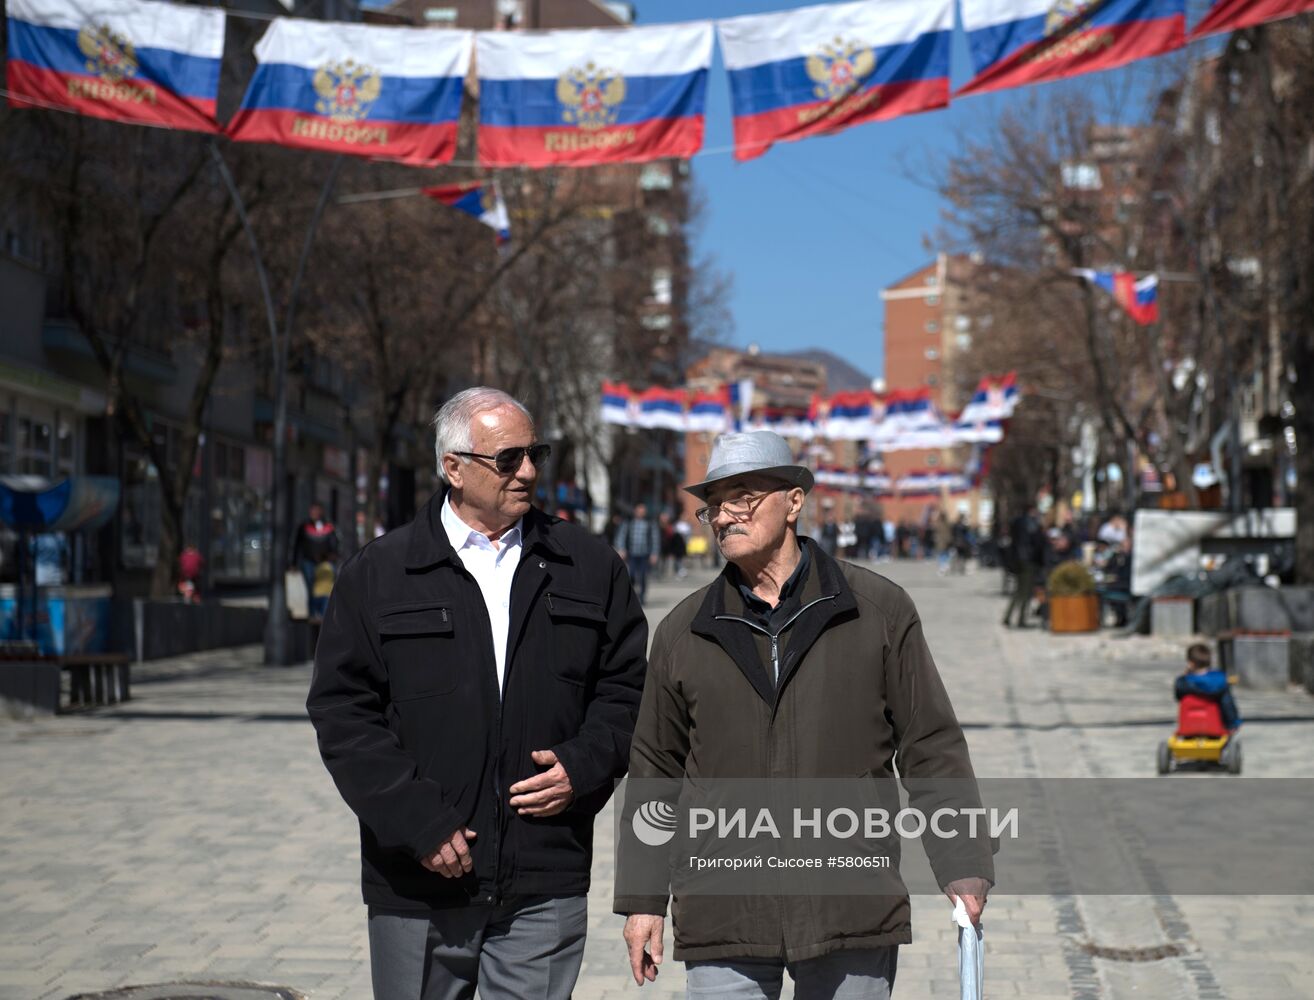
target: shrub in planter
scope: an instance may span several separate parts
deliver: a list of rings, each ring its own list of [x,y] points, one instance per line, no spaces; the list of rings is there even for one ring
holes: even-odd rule
[[[1097,630],[1099,625],[1099,606],[1095,580],[1089,571],[1081,562],[1067,561],[1056,566],[1047,580],[1050,615],[1050,627],[1052,632],[1089,632]]]

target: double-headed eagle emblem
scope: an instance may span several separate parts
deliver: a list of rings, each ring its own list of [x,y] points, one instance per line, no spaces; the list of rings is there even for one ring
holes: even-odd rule
[[[856,41],[846,41],[837,36],[831,43],[822,46],[820,50],[806,59],[806,71],[815,84],[814,93],[818,99],[829,101],[839,100],[856,90],[864,79],[874,71],[876,64],[876,57],[873,49]]]
[[[1055,0],[1046,15],[1044,30],[1044,36],[1048,37],[1061,30],[1092,7],[1100,4],[1103,0]]]
[[[351,58],[338,63],[327,63],[316,71],[313,78],[313,86],[320,99],[316,103],[316,111],[338,123],[347,124],[363,120],[368,114],[371,104],[378,99],[382,86],[382,78],[378,71],[371,67],[357,64]]]
[[[138,62],[133,45],[129,40],[111,30],[107,25],[85,25],[78,33],[78,47],[87,60],[85,64],[87,72],[95,74],[111,84],[116,84],[135,75],[138,69]]]
[[[557,98],[563,106],[562,117],[564,122],[586,129],[598,129],[615,123],[618,116],[617,106],[624,100],[626,93],[625,79],[619,72],[605,68],[600,68],[590,61],[584,68],[573,68],[562,74],[557,83]]]

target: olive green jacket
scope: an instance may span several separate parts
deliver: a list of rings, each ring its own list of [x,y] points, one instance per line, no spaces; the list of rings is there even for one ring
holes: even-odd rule
[[[630,779],[850,778],[866,775],[903,778],[974,779],[966,742],[926,643],[917,610],[906,592],[879,574],[826,556],[811,539],[799,538],[811,548],[812,565],[796,615],[775,641],[751,627],[729,567],[713,583],[689,596],[668,615],[656,631],[629,763]],[[911,942],[910,905],[902,881],[893,873],[891,895],[675,895],[672,911],[676,960],[782,957],[795,962],[842,949],[869,948]],[[978,875],[994,881],[989,843],[942,849],[924,838],[933,871],[940,885]],[[666,914],[666,896],[616,896],[615,913]],[[781,684],[771,683],[773,647]]]

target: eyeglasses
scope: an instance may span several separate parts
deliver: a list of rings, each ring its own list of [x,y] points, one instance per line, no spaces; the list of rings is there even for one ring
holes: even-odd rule
[[[452,452],[459,456],[489,460],[493,462],[498,473],[505,475],[513,474],[519,469],[526,455],[535,467],[540,467],[551,454],[551,445],[546,443],[536,443],[526,447],[511,447],[502,449],[492,455],[464,451]]]
[[[757,494],[749,494],[717,504],[708,505],[698,509],[695,513],[697,520],[708,526],[722,511],[737,519],[749,517],[764,500],[773,493],[793,489],[789,486],[783,485]]]

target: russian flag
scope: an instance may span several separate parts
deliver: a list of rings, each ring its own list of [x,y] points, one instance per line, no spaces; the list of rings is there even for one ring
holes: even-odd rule
[[[1185,44],[1185,0],[966,0],[962,0],[962,18],[976,76],[958,92],[958,96],[1054,80],[1121,66],[1132,61],[1173,51]]]
[[[218,132],[216,105],[225,30],[223,10],[144,0],[9,0],[6,82],[12,107],[55,106],[98,118],[210,133]]]
[[[479,163],[488,166],[578,166],[692,156],[703,144],[706,86],[714,46],[711,23],[697,23],[609,29],[538,32],[479,32],[476,43],[480,93],[478,141]]]
[[[724,386],[714,391],[700,390],[695,393],[690,403],[687,419],[688,430],[693,431],[720,433],[728,429],[730,421],[730,393],[728,387]]]
[[[1314,0],[1217,0],[1191,33],[1190,40],[1211,34],[1239,29],[1294,16],[1304,12],[1314,11]]]
[[[1131,272],[1096,271],[1088,269],[1075,269],[1073,273],[1111,293],[1117,302],[1138,325],[1151,325],[1159,320],[1157,296],[1159,279],[1154,273],[1139,279]]]
[[[257,68],[239,110],[227,130],[238,141],[262,142],[425,165],[448,161],[455,151],[462,94],[473,45],[471,32],[323,22],[278,17],[256,45]]]
[[[469,182],[451,185],[425,187],[421,190],[426,196],[466,214],[494,230],[498,243],[506,243],[510,238],[509,219],[505,204],[499,192],[494,185],[481,182]]]
[[[638,413],[636,426],[647,428],[659,428],[677,431],[686,431],[685,407],[686,395],[684,390],[651,387],[638,395]]]
[[[767,14],[740,16],[716,22],[731,89],[734,121],[735,158],[742,161],[760,156],[774,143],[834,132],[852,125],[943,107],[948,104],[952,0],[867,0]]]
[[[624,426],[635,426],[631,405],[634,397],[632,390],[624,383],[619,384],[604,380],[602,387],[601,410],[601,418],[603,422]]]

